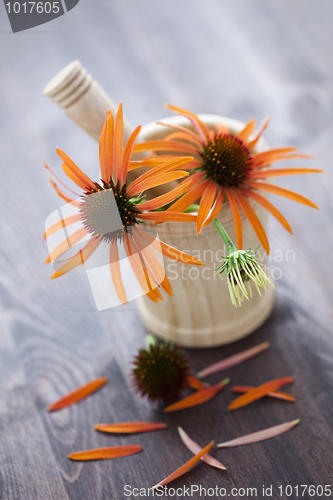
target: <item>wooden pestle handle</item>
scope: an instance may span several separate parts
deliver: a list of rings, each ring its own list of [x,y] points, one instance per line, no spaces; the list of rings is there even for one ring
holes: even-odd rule
[[[92,77],[82,65],[79,60],[73,61],[56,74],[43,90],[44,95],[48,96],[64,110],[65,114],[88,133],[92,137],[99,142],[101,132],[104,124],[106,111],[110,109],[115,117],[118,108],[114,102],[97,82]],[[134,129],[134,128],[124,116],[123,135],[125,145]],[[150,190],[147,194],[147,198],[151,198],[164,194],[165,190],[164,186],[159,186]],[[128,181],[132,181],[143,173],[149,169],[147,167],[143,167],[128,173]],[[138,160],[144,158],[146,155],[142,153],[136,153],[132,158]],[[176,183],[168,183],[168,190],[176,186]]]

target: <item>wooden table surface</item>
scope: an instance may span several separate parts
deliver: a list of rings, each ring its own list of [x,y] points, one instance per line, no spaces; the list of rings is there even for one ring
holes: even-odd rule
[[[209,488],[257,488],[257,498],[266,498],[261,489],[273,485],[273,498],[288,498],[279,494],[278,486],[332,485],[333,403],[332,281],[331,270],[332,248],[333,66],[333,5],[331,0],[221,0],[135,1],[82,1],[71,12],[53,22],[20,34],[11,34],[3,3],[0,7],[0,91],[1,211],[0,294],[0,499],[5,500],[124,499],[124,485],[142,488],[152,486],[192,456],[177,437],[178,424],[203,446],[213,439],[219,442],[299,417],[302,423],[285,436],[249,446],[213,452],[229,468],[225,473],[202,464],[169,487],[197,485]],[[296,145],[316,158],[307,165],[325,169],[327,174],[279,179],[279,185],[296,190],[320,205],[320,212],[275,196],[273,202],[287,217],[295,233],[291,236],[274,219],[269,221],[269,235],[272,246],[271,266],[281,269],[281,278],[276,282],[277,300],[273,315],[256,333],[233,345],[214,349],[186,351],[194,370],[263,341],[272,342],[268,352],[226,372],[234,384],[256,385],[276,377],[290,375],[296,379],[289,391],[297,397],[295,405],[267,398],[229,415],[226,409],[233,397],[229,388],[210,402],[194,409],[168,415],[135,394],[129,380],[130,364],[138,347],[143,346],[145,333],[135,304],[97,313],[85,274],[49,281],[50,269],[42,264],[48,252],[42,238],[45,218],[60,205],[56,195],[52,192],[42,160],[60,168],[54,147],[62,147],[90,176],[98,173],[98,145],[40,93],[50,78],[66,64],[77,57],[118,103],[123,101],[125,113],[135,126],[169,115],[162,105],[168,101],[197,112],[216,113],[240,119],[272,117],[266,138],[273,147]],[[93,431],[93,423],[154,419],[168,423],[168,431],[116,438]],[[77,450],[127,443],[142,443],[144,453],[116,460],[85,463],[71,462],[66,455]],[[44,409],[50,402],[91,379],[103,375],[110,377],[108,385],[82,403],[51,415]],[[307,492],[302,498],[321,498],[319,489],[314,497]],[[220,374],[209,380],[218,382]]]

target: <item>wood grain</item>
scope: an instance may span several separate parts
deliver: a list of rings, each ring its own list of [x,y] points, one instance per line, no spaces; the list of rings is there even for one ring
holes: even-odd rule
[[[0,6],[1,111],[0,116],[1,186],[0,321],[0,500],[100,500],[123,497],[123,486],[150,487],[192,457],[176,434],[179,425],[202,447],[213,439],[220,442],[300,417],[300,424],[286,435],[246,447],[210,452],[229,469],[223,473],[203,464],[173,483],[175,487],[200,483],[203,487],[257,487],[259,499],[263,484],[273,486],[305,484],[332,484],[332,404],[333,373],[332,310],[333,282],[330,276],[332,234],[332,78],[333,6],[331,1],[275,0],[194,1],[180,0],[173,2],[101,0],[97,2],[81,2],[72,11],[49,24],[15,35],[8,33],[3,2]],[[226,408],[234,397],[228,388],[207,404],[175,414],[163,415],[159,406],[150,405],[133,392],[129,376],[130,363],[138,347],[143,345],[144,333],[135,304],[96,313],[86,275],[77,274],[50,281],[51,270],[42,264],[48,252],[42,239],[45,218],[60,205],[41,163],[44,158],[58,173],[62,170],[54,148],[62,147],[89,176],[98,176],[98,149],[95,142],[67,118],[42,94],[43,87],[59,69],[78,57],[117,104],[124,102],[124,112],[135,127],[170,114],[162,108],[164,101],[200,112],[215,113],[245,121],[253,116],[260,121],[267,113],[273,120],[265,135],[271,146],[299,145],[303,152],[318,156],[306,165],[325,169],[327,174],[280,179],[278,184],[307,196],[320,205],[320,212],[277,197],[272,200],[287,218],[294,232],[292,237],[271,218],[269,222],[269,235],[272,246],[271,268],[279,268],[283,274],[277,283],[277,304],[270,319],[250,337],[227,347],[186,352],[195,372],[216,361],[264,341],[271,341],[271,348],[261,356],[225,372],[234,385],[258,385],[283,375],[296,378],[290,392],[298,398],[294,405],[266,398],[229,415]],[[65,457],[73,451],[132,443],[143,445],[142,454],[104,462],[72,463]],[[104,435],[93,430],[94,423],[144,420],[167,422],[168,430],[131,437]],[[109,384],[89,399],[56,414],[47,414],[45,407],[62,395],[96,377],[109,376]],[[218,374],[208,381],[219,382]]]

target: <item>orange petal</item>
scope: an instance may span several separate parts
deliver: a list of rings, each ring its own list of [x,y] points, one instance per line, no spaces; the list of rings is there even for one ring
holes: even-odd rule
[[[225,125],[221,124],[217,124],[216,127],[217,135],[225,135],[230,133],[230,132],[229,128]]]
[[[202,382],[202,381],[197,378],[193,376],[188,376],[187,381],[189,387],[196,390],[202,390],[207,388],[211,386],[210,385]]]
[[[296,419],[295,421],[288,422],[272,427],[253,433],[246,435],[228,442],[221,443],[216,446],[219,448],[234,447],[258,442],[277,436],[289,431],[299,423],[301,419]]]
[[[143,220],[148,220],[157,222],[176,221],[195,222],[197,219],[197,215],[187,213],[179,212],[160,212],[149,212],[141,214],[137,217]]]
[[[98,424],[94,425],[94,428],[99,431],[107,433],[139,433],[152,431],[159,430],[167,428],[167,424],[163,423],[145,422],[125,422],[127,423],[105,424]]]
[[[255,179],[272,177],[283,176],[303,174],[316,173],[320,173],[324,172],[323,170],[315,169],[288,168],[286,169],[277,169],[261,170],[257,170],[253,171],[249,174],[248,178]]]
[[[310,200],[301,195],[298,194],[284,188],[280,187],[267,183],[247,180],[246,182],[251,188],[258,189],[275,194],[280,195],[298,202],[312,207],[318,209],[319,207]]]
[[[117,294],[122,303],[124,304],[128,303],[124,287],[122,280],[120,269],[119,258],[119,254],[116,240],[110,243],[110,270],[113,283]]]
[[[191,459],[166,478],[154,486],[153,485],[152,489],[156,489],[157,487],[165,485],[169,483],[175,479],[181,476],[187,472],[211,449],[214,443],[214,441],[211,442]]]
[[[44,240],[50,236],[61,229],[67,227],[67,226],[72,224],[81,220],[81,215],[79,214],[75,214],[77,215],[70,216],[60,220],[48,228],[45,232],[43,236]]]
[[[54,403],[48,406],[48,411],[56,411],[62,409],[78,402],[85,398],[96,391],[108,381],[108,377],[102,377],[91,381],[85,385],[71,392]]]
[[[187,179],[184,181],[175,188],[169,192],[153,199],[140,204],[136,207],[142,211],[149,210],[154,210],[158,208],[162,207],[173,201],[189,189],[190,184],[192,184],[192,179]]]
[[[265,117],[259,128],[256,133],[254,138],[249,142],[247,143],[247,147],[251,150],[255,146],[257,142],[260,138],[262,134],[267,127],[269,123],[269,117]]]
[[[243,194],[251,198],[261,205],[276,218],[287,230],[288,231],[292,234],[292,232],[291,228],[289,224],[280,212],[265,198],[258,193],[249,189],[244,188],[240,188],[243,193]]]
[[[152,140],[154,141],[149,141],[142,143],[136,144],[134,147],[133,152],[158,151],[174,151],[178,153],[188,153],[193,154],[197,153],[197,148],[192,145],[178,142],[174,141]]]
[[[49,179],[53,187],[59,196],[60,197],[66,201],[68,203],[69,203],[76,201],[72,198],[69,198],[63,191],[59,189],[55,182],[53,181],[51,177]]]
[[[85,263],[100,244],[101,238],[91,238],[88,242],[82,250],[81,250],[69,261],[58,269],[50,278],[53,279],[59,277],[68,272],[76,267]]]
[[[199,235],[202,228],[206,219],[207,219],[208,215],[212,208],[214,201],[216,193],[217,185],[215,182],[210,181],[204,191],[201,197],[197,218],[197,235]]]
[[[260,242],[268,255],[270,251],[269,245],[266,233],[261,223],[254,210],[242,193],[238,189],[234,190],[234,195],[242,210],[252,226]]]
[[[253,159],[252,168],[256,170],[269,166],[273,163],[280,161],[295,159],[311,159],[315,157],[311,155],[299,154],[277,155],[278,154],[271,156],[271,158],[268,154],[267,157],[263,157],[259,159],[256,158],[256,155],[253,155]]]
[[[252,132],[255,126],[255,121],[253,118],[252,120],[248,122],[241,132],[239,132],[236,136],[238,139],[244,142],[248,139],[249,136]]]
[[[232,410],[237,409],[253,402],[265,396],[270,392],[274,392],[275,391],[284,385],[291,383],[295,380],[291,377],[285,377],[270,381],[260,386],[253,389],[247,393],[244,394],[235,400],[228,406],[228,410]]]
[[[169,208],[168,207],[167,212],[172,211],[176,211],[181,212],[187,208],[199,198],[200,198],[209,182],[208,180],[202,180],[205,174],[202,172],[198,172],[191,176],[192,184],[189,192],[184,195]]]
[[[113,143],[114,123],[114,119],[112,114],[110,110],[106,112],[106,117],[105,121],[100,138],[99,147],[99,153],[101,172],[101,177],[105,182],[109,182],[112,176],[113,167],[112,158]]]
[[[184,116],[188,118],[191,122],[195,129],[198,133],[200,137],[204,140],[209,136],[210,131],[206,124],[201,121],[197,115],[185,109],[168,104],[166,104],[166,107],[172,111]]]
[[[177,130],[179,130],[185,133],[189,136],[190,136],[192,140],[193,140],[201,146],[202,146],[202,140],[201,142],[198,138],[198,135],[194,133],[194,132],[187,128],[179,125],[169,124],[161,122],[156,122],[157,125],[163,125],[164,127],[168,127]]]
[[[211,212],[209,216],[206,220],[204,224],[204,226],[206,226],[210,224],[215,217],[217,217],[221,209],[223,201],[223,189],[221,188],[219,188],[218,194],[216,198]]]
[[[279,391],[272,391],[274,392],[270,392],[266,395],[274,398],[283,400],[291,402],[295,402],[296,398],[290,394]],[[254,387],[246,386],[233,386],[232,388],[232,392],[239,393],[246,393],[254,389]]]
[[[74,183],[85,191],[87,191],[87,187],[85,183],[78,177],[72,171],[65,162],[64,164],[63,162],[62,167],[65,173]]]
[[[63,241],[52,251],[48,257],[45,262],[46,264],[56,259],[62,254],[68,250],[76,244],[81,240],[88,234],[86,229],[83,227],[77,231],[70,235]]]
[[[240,212],[234,196],[234,192],[228,188],[225,189],[231,209],[234,223],[236,237],[237,245],[239,249],[242,249],[243,243],[243,237],[242,224]]]
[[[252,158],[253,158],[253,163],[255,164],[259,164],[262,162],[260,161],[265,161],[269,160],[274,161],[274,158],[284,156],[295,151],[297,151],[298,147],[288,147],[284,148],[281,148],[273,149],[259,153],[255,153]]]
[[[141,182],[136,183],[135,188],[133,185],[135,181],[133,182],[128,190],[128,197],[132,197],[137,194],[157,186],[165,184],[171,181],[186,177],[190,174],[185,171],[177,170],[179,171],[164,174],[151,176],[150,178],[145,180]]]
[[[195,138],[186,132],[175,132],[170,134],[165,137],[165,140],[178,140],[190,142],[196,144],[197,148],[202,146],[202,141],[200,141],[198,137],[195,137]]]
[[[113,148],[112,152],[113,164],[113,174],[114,182],[117,183],[120,179],[122,168],[123,143],[123,117],[122,104],[120,104],[117,113],[115,121],[115,129],[113,137]]]
[[[230,378],[226,378],[215,385],[205,389],[201,390],[182,399],[164,408],[163,412],[170,412],[177,411],[199,405],[204,403],[208,401],[213,398],[216,394],[230,382]]]
[[[123,446],[117,446],[104,448],[100,448],[91,450],[76,452],[67,456],[72,460],[84,461],[93,460],[106,459],[110,459],[132,455],[138,453],[142,451],[142,447],[139,445],[127,445]]]
[[[77,166],[61,149],[57,148],[56,150],[58,154],[68,167],[78,179],[80,179],[86,188],[86,190],[89,189],[95,189],[95,185],[94,184],[88,176],[81,171]]]
[[[130,160],[133,150],[135,142],[139,133],[141,129],[141,126],[138,126],[133,132],[128,140],[124,150],[123,157],[123,163],[120,178],[120,185],[124,184],[126,180],[128,171],[129,170]]]
[[[154,238],[150,235],[141,229],[140,228],[136,228],[142,238],[151,246],[158,251],[162,252],[165,256],[178,261],[188,264],[195,265],[206,265],[196,258],[177,249],[167,244],[160,240]]]
[[[199,453],[202,449],[197,443],[192,440],[184,430],[180,427],[178,427],[178,432],[180,436],[181,439],[187,448],[195,454]],[[214,467],[224,470],[226,470],[226,467],[220,462],[207,453],[201,459],[201,460]]]

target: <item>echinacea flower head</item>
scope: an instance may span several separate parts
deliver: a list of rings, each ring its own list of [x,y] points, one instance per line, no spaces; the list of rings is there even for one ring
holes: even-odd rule
[[[190,374],[190,370],[188,362],[184,354],[178,347],[174,346],[170,343],[160,344],[156,343],[149,345],[148,349],[140,349],[138,354],[135,358],[132,373],[132,378],[135,389],[143,396],[147,396],[150,401],[154,401],[167,402],[178,397],[183,390],[188,386],[188,378]]]
[[[195,158],[186,168],[190,170],[192,182],[187,192],[168,209],[168,211],[183,211],[200,198],[200,205],[197,220],[197,233],[199,234],[203,226],[208,224],[220,213],[224,197],[229,201],[233,217],[238,248],[242,250],[243,244],[242,224],[240,210],[247,217],[264,249],[269,253],[269,243],[264,229],[249,201],[250,198],[261,205],[269,212],[291,233],[290,225],[279,211],[257,191],[263,191],[277,194],[315,208],[319,208],[314,203],[303,196],[286,189],[261,180],[279,176],[320,172],[322,170],[297,168],[274,169],[270,168],[271,164],[278,161],[292,159],[309,158],[309,156],[295,153],[296,147],[279,148],[257,153],[254,148],[268,124],[267,118],[255,133],[255,120],[249,121],[240,132],[235,134],[226,126],[222,124],[210,129],[195,113],[167,104],[169,109],[186,118],[193,130],[182,126],[164,123],[159,123],[174,130],[163,140],[150,141],[135,146],[134,151],[152,151],[170,155],[188,154]]]
[[[268,285],[274,286],[265,273],[257,259],[259,255],[257,251],[253,251],[249,250],[235,250],[225,257],[223,264],[219,268],[215,269],[226,281],[228,285],[231,301],[234,306],[241,305],[244,299],[252,298],[251,281],[254,285],[261,297],[260,287],[266,291]]]
[[[109,262],[112,281],[118,296],[122,303],[126,303],[127,299],[120,271],[118,244],[123,245],[137,280],[145,293],[155,302],[162,298],[157,285],[161,285],[168,294],[172,295],[171,285],[165,275],[162,267],[153,252],[155,250],[175,260],[190,264],[203,265],[199,260],[172,247],[149,234],[143,228],[147,220],[157,223],[168,221],[195,221],[196,217],[186,213],[156,211],[161,207],[173,201],[183,194],[189,187],[191,180],[187,179],[179,184],[175,189],[153,199],[147,201],[143,193],[151,188],[189,176],[189,172],[178,169],[188,164],[193,159],[189,156],[157,161],[155,167],[128,183],[127,178],[132,152],[140,127],[135,130],[123,149],[123,120],[122,105],[120,105],[115,120],[110,110],[106,114],[106,120],[100,137],[99,152],[101,178],[99,182],[93,182],[62,150],[56,149],[63,162],[63,169],[67,176],[82,190],[81,194],[64,187],[78,196],[76,200],[62,191],[51,178],[51,183],[61,198],[77,208],[77,213],[58,222],[47,229],[44,236],[46,238],[64,228],[69,228],[72,224],[80,222],[81,228],[70,235],[50,253],[46,263],[56,260],[71,247],[83,241],[85,245],[73,257],[60,261],[65,263],[53,274],[52,278],[58,277],[85,263],[97,249],[102,242],[109,245]],[[45,163],[46,168],[57,177]]]

